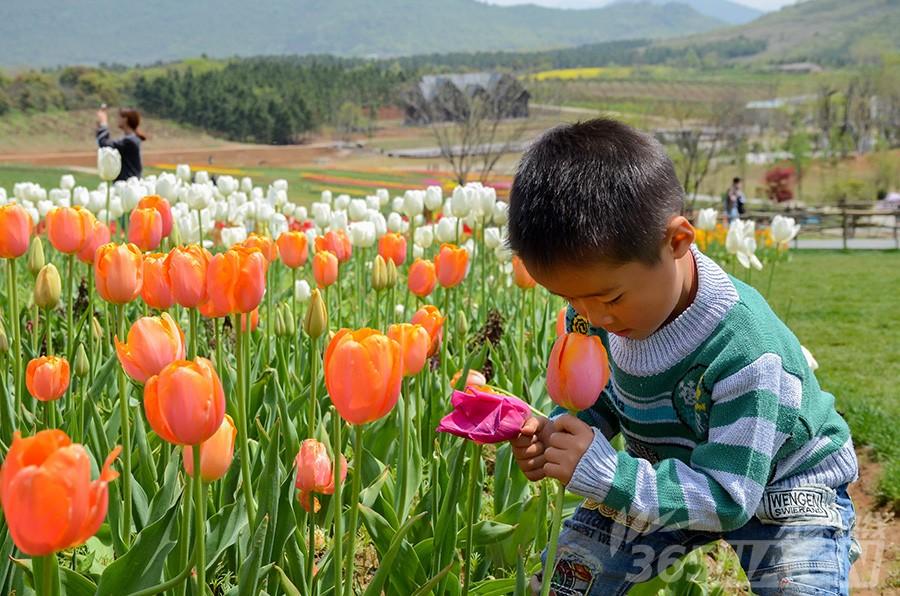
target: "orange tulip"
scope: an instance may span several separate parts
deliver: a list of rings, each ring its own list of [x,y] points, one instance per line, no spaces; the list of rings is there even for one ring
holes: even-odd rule
[[[394,261],[395,265],[400,266],[405,262],[407,253],[407,240],[402,234],[394,232],[386,234],[379,239],[378,246],[378,252],[386,262],[389,259]]]
[[[302,266],[307,262],[308,256],[308,241],[307,237],[304,233],[297,231],[289,231],[281,234],[277,241],[277,246],[282,262],[288,267],[294,269]]]
[[[122,244],[108,243],[98,248],[96,253],[94,267],[96,287],[102,298],[113,304],[125,304],[135,299],[140,293],[143,280],[143,258],[140,249],[132,244]]]
[[[426,330],[431,338],[431,345],[427,356],[433,356],[437,351],[442,338],[444,318],[441,314],[438,308],[432,305],[426,305],[415,312],[410,323],[422,325]]]
[[[268,262],[272,262],[279,257],[279,249],[277,244],[271,238],[259,235],[255,233],[251,233],[248,238],[243,241],[242,245],[249,249],[256,249],[260,251]]]
[[[306,439],[301,443],[300,448],[295,458],[295,464],[297,472],[295,486],[300,492],[299,498],[301,503],[308,502],[310,493],[324,494],[328,495],[333,494],[335,489],[333,465],[325,445],[314,439]],[[341,454],[341,483],[346,478],[347,468],[347,461]],[[304,503],[304,507],[309,511],[309,507]]]
[[[408,279],[408,286],[410,291],[415,295],[421,297],[428,296],[433,290],[437,281],[434,263],[430,261],[417,258],[409,268]]]
[[[436,275],[439,282],[444,288],[451,288],[461,283],[465,276],[468,263],[468,254],[466,250],[449,243],[441,244],[439,252],[435,259],[435,263]]]
[[[164,313],[159,317],[142,317],[133,324],[128,332],[127,343],[122,342],[115,336],[115,345],[118,358],[127,375],[139,383],[146,383],[149,378],[159,374],[167,365],[175,361],[185,359],[185,340],[183,332],[168,313]]]
[[[165,270],[169,286],[176,302],[185,308],[195,308],[207,300],[207,273],[211,257],[210,253],[198,244],[192,244],[187,246],[173,248],[169,253],[165,262]]]
[[[138,208],[132,211],[129,219],[128,236],[128,241],[136,245],[144,251],[150,251],[158,248],[163,236],[163,222],[162,217],[159,211],[152,207]]]
[[[513,276],[514,283],[521,289],[529,289],[536,286],[536,281],[531,276],[525,267],[521,259],[516,255],[512,256]]]
[[[221,426],[225,413],[225,399],[221,382],[211,362],[199,356],[194,361],[178,360],[166,366],[159,374],[149,379],[144,390],[144,403],[147,420],[153,430],[163,439],[173,444],[198,445],[211,438]]]
[[[480,387],[485,386],[487,383],[486,377],[479,371],[470,369],[468,372],[465,384],[463,390],[467,387],[471,386]],[[451,389],[456,389],[459,381],[462,375],[462,371],[460,370],[455,373],[450,382]]]
[[[564,335],[566,332],[566,318],[568,307],[562,307],[557,314],[556,321],[556,325],[555,329],[557,337]]]
[[[419,324],[402,323],[389,325],[388,337],[396,341],[400,346],[401,354],[403,358],[403,376],[413,376],[419,373],[425,364],[431,344],[431,337],[425,327]]]
[[[33,227],[33,221],[23,206],[13,203],[0,206],[0,257],[9,259],[21,257],[27,252],[30,242],[30,238]]]
[[[111,236],[109,228],[106,224],[92,217],[90,227],[87,238],[81,248],[77,253],[78,259],[84,263],[93,265],[97,249],[101,246],[110,242]]]
[[[324,356],[324,372],[327,389],[333,404],[343,419],[352,424],[360,425],[382,418],[393,408],[399,398],[403,367],[399,343],[372,329],[362,329],[354,331],[345,328],[340,330],[329,343]]]
[[[251,312],[259,306],[265,291],[267,261],[261,251],[237,245],[222,253],[215,255],[210,261],[207,277],[207,293],[210,304],[206,307],[209,311],[217,313],[244,313]]]
[[[332,253],[326,250],[316,252],[313,258],[313,271],[314,277],[319,288],[325,288],[336,282],[338,274],[338,258]]]
[[[69,386],[70,378],[70,367],[68,362],[65,358],[54,356],[43,356],[31,360],[28,364],[26,370],[26,386],[30,394],[35,398],[44,402],[54,401],[63,396]]]
[[[227,472],[233,460],[235,439],[237,434],[237,430],[231,417],[226,414],[219,428],[211,438],[203,442],[200,446],[200,474],[203,481],[208,483],[213,482],[223,477]],[[185,445],[182,452],[184,469],[188,476],[193,477],[193,446]]]
[[[259,311],[257,307],[249,314],[250,320],[250,332],[254,331],[258,328],[259,322]],[[241,328],[244,333],[248,332],[247,323],[248,313],[243,313],[240,315],[241,323]]]
[[[33,557],[43,556],[81,545],[97,532],[106,516],[108,504],[108,483],[118,476],[109,468],[122,449],[118,446],[110,453],[103,465],[99,479],[91,481],[91,460],[83,446],[72,442],[62,430],[44,430],[31,437],[22,439],[18,431],[14,435],[12,444],[0,470],[0,494],[6,523],[14,543],[22,552]]]
[[[147,195],[138,202],[137,208],[152,208],[158,211],[162,219],[162,237],[169,237],[173,226],[173,220],[170,203],[164,198],[157,195]]]
[[[175,302],[166,274],[165,267],[166,255],[162,253],[149,253],[144,255],[143,264],[143,281],[141,291],[141,298],[151,308],[159,310],[166,310],[172,307]]]
[[[568,333],[557,338],[552,349],[548,363],[546,380],[548,392],[555,403],[571,411],[582,411],[592,406],[608,383],[610,375],[606,351],[599,337],[575,333]]]
[[[332,230],[323,235],[316,237],[315,242],[316,252],[324,251],[328,251],[334,254],[341,264],[349,260],[352,254],[352,245],[349,238],[344,230]]]
[[[85,243],[92,229],[91,220],[94,219],[91,213],[82,207],[57,207],[48,212],[46,218],[47,234],[50,242],[57,251],[66,254],[73,254],[78,252]]]

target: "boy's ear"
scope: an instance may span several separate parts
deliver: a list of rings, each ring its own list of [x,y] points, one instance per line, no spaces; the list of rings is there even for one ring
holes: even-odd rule
[[[688,219],[680,215],[676,215],[670,220],[667,227],[664,250],[671,251],[672,256],[677,259],[685,255],[689,250],[695,239],[695,231]]]

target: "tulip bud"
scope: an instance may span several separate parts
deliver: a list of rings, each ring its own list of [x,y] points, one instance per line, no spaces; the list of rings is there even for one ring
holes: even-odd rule
[[[76,353],[74,363],[74,373],[77,378],[85,378],[89,373],[90,367],[88,358],[83,344],[79,344]]]
[[[285,335],[289,337],[293,337],[296,333],[296,323],[291,309],[289,305],[285,304],[283,306],[283,317],[285,329]]]
[[[286,336],[283,309],[279,308],[275,308],[275,314],[274,331],[276,336],[281,337]]]
[[[375,258],[372,269],[372,287],[376,292],[380,292],[388,287],[388,277],[387,266],[384,259],[381,255],[377,255]]]
[[[9,352],[10,347],[8,338],[4,328],[0,322],[0,355],[4,355]]]
[[[36,276],[45,264],[45,258],[42,241],[40,237],[36,236],[31,243],[28,253],[27,261],[29,270],[33,276]]]
[[[104,333],[103,329],[99,321],[95,315],[92,319],[92,332],[94,341],[99,341],[103,339]]]
[[[387,287],[392,288],[396,286],[399,277],[398,272],[396,265],[393,260],[389,259],[386,264],[387,270]]]
[[[468,325],[468,321],[466,315],[464,311],[458,311],[456,318],[456,333],[463,337],[467,334],[469,326]]]
[[[328,329],[328,315],[325,303],[318,289],[313,288],[304,324],[304,331],[313,339],[317,339],[323,335]]]
[[[61,289],[61,280],[57,269],[52,263],[46,265],[39,270],[35,283],[34,292],[34,301],[37,306],[43,309],[53,309],[57,307],[60,301]]]

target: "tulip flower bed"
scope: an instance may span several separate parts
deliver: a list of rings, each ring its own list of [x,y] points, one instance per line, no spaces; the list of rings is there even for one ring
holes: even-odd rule
[[[68,179],[49,192],[23,184],[0,210],[0,249],[6,281],[0,347],[0,440],[3,453],[0,490],[4,514],[0,564],[1,593],[88,594],[523,594],[546,546],[552,553],[561,516],[579,502],[552,482],[529,483],[515,465],[507,443],[532,411],[550,413],[552,396],[569,409],[586,407],[607,382],[605,352],[597,338],[567,338],[559,328],[562,302],[542,292],[504,245],[506,208],[492,189],[476,184],[456,188],[446,199],[438,186],[392,198],[384,189],[362,200],[326,193],[309,208],[292,204],[284,180],[263,189],[224,175],[215,180],[180,165],[176,173],[87,190]],[[751,265],[753,231],[740,229],[726,248]],[[116,155],[101,154],[101,174],[109,180],[117,175]],[[573,385],[570,369],[587,359],[593,371]]]

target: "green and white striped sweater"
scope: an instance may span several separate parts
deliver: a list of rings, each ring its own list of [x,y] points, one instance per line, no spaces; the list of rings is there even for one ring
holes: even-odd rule
[[[821,389],[801,350],[800,343],[753,288],[731,277],[694,247],[699,287],[694,301],[680,316],[643,341],[618,337],[591,326],[569,307],[566,330],[599,335],[609,353],[612,380],[593,407],[577,415],[596,429],[593,443],[577,466],[567,489],[589,499],[590,506],[616,511],[646,528],[727,531],[743,526],[756,512],[765,489],[815,484],[836,488],[857,478],[857,463],[847,424],[834,409],[834,397]],[[606,440],[621,431],[628,452],[616,452]]]

